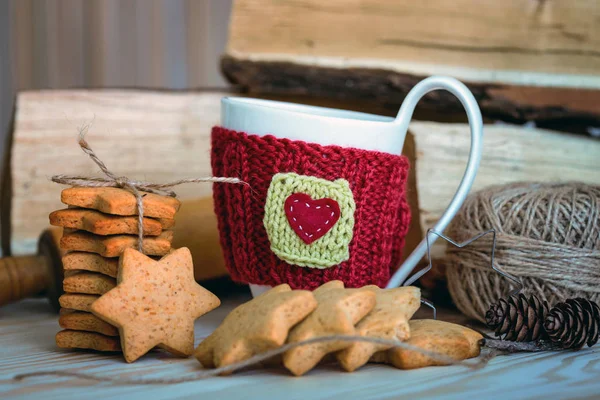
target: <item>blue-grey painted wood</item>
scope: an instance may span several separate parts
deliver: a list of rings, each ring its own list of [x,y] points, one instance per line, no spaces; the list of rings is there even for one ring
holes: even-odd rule
[[[471,371],[461,367],[435,367],[409,371],[403,371],[381,365],[370,365],[354,373],[343,373],[334,364],[319,367],[300,378],[292,377],[283,369],[254,369],[228,376],[174,385],[125,386],[74,379],[43,377],[16,383],[10,379],[16,374],[47,369],[69,370],[123,377],[173,377],[192,376],[201,366],[196,360],[175,358],[164,352],[155,351],[132,364],[126,364],[121,356],[60,350],[55,347],[54,335],[59,329],[56,316],[44,300],[27,300],[0,309],[0,399],[44,399],[77,400],[90,398],[106,400],[113,399],[224,399],[233,398],[256,399],[382,399],[405,398],[467,399],[570,398],[598,398],[600,391],[600,346],[576,352],[521,354],[497,357],[481,370]],[[226,299],[221,307],[198,320],[196,324],[196,341],[198,342],[212,331],[232,308],[246,298]]]

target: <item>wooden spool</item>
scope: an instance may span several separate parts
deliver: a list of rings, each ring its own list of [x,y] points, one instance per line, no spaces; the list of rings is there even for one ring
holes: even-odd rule
[[[61,252],[58,245],[60,238],[60,230],[45,230],[38,240],[38,254],[25,256],[7,257],[0,259],[0,306],[16,301],[44,293],[56,311],[60,308],[58,300],[62,292],[63,271],[61,257]]]

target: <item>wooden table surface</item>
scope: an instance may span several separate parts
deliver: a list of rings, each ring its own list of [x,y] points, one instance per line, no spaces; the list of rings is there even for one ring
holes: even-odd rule
[[[155,351],[132,364],[125,363],[120,355],[61,350],[55,347],[54,336],[59,329],[57,318],[45,300],[30,299],[0,309],[0,399],[75,399],[98,398],[103,400],[116,399],[222,399],[233,398],[256,399],[373,399],[404,398],[469,399],[496,398],[505,399],[528,398],[600,398],[600,345],[577,352],[518,354],[496,357],[483,369],[472,371],[460,366],[427,368],[410,371],[403,371],[382,365],[370,365],[352,373],[341,372],[334,364],[321,366],[300,378],[290,376],[284,369],[252,369],[226,377],[219,377],[174,385],[120,385],[69,378],[39,377],[16,383],[12,378],[16,374],[42,370],[70,370],[102,375],[134,378],[179,377],[191,376],[202,367],[194,358],[185,359],[175,358],[163,352]],[[196,343],[211,332],[234,306],[248,298],[241,294],[224,301],[221,307],[196,321]]]

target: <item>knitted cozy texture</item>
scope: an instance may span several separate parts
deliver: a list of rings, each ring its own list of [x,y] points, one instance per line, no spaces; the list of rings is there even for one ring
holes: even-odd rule
[[[268,191],[265,207],[264,223],[271,245],[271,249],[278,257],[287,262],[294,265],[318,268],[327,268],[338,264],[349,259],[349,245],[353,234],[355,205],[348,181],[340,179],[333,182],[312,176],[303,176],[293,173],[278,173],[273,178]],[[324,221],[312,231],[303,228],[296,218],[301,218],[307,212],[311,211],[311,202],[313,214],[325,209]],[[331,205],[326,203],[331,200],[338,210],[328,209]],[[320,235],[322,231],[326,233],[313,242],[314,235]],[[332,222],[337,210],[339,220]],[[310,200],[321,199],[322,204]],[[303,195],[309,197],[301,202]],[[294,214],[294,208],[301,210]],[[292,203],[286,208],[289,199]],[[321,222],[317,216],[316,223]],[[294,229],[298,225],[299,230]]]
[[[370,283],[383,287],[388,282],[392,270],[398,266],[401,252],[410,222],[410,211],[406,197],[406,183],[409,165],[406,157],[386,153],[334,146],[327,146],[266,136],[257,136],[216,127],[212,131],[212,148],[211,161],[214,176],[237,177],[250,185],[213,185],[213,190],[221,242],[227,267],[234,281],[272,286],[287,282],[293,289],[314,289],[326,281],[341,280],[348,287],[361,287]],[[281,259],[271,249],[271,244],[264,223],[267,194],[273,178],[277,173],[293,173],[307,177],[319,178],[333,185],[341,179],[347,181],[355,204],[353,233],[349,246],[349,259],[329,268],[309,268],[293,265]],[[339,197],[335,199],[342,209],[345,200]]]

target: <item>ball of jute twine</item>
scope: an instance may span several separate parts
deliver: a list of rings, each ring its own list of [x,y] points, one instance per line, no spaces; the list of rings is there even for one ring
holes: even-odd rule
[[[449,236],[457,242],[464,241],[483,231],[495,228],[497,236],[495,266],[521,280],[524,293],[536,295],[551,305],[571,297],[583,297],[596,302],[600,301],[600,186],[571,182],[558,184],[536,183],[518,183],[487,188],[468,197],[449,228]],[[515,288],[514,284],[491,269],[490,260],[492,245],[492,235],[486,235],[466,247],[459,248],[448,246],[445,259],[449,291],[456,305],[464,314],[482,321],[489,306]]]

